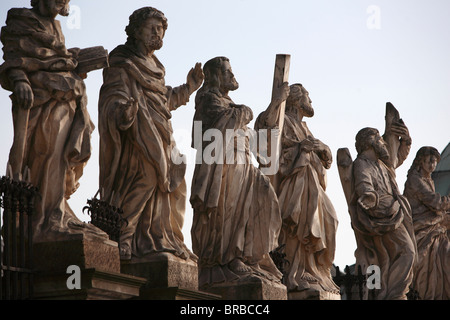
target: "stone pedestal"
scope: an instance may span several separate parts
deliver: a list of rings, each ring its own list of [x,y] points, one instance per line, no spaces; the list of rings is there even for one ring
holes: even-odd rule
[[[239,280],[238,282],[219,284],[202,289],[205,291],[222,296],[222,299],[227,300],[287,300],[287,290],[285,285],[275,282],[255,277],[255,278]]]
[[[146,300],[217,300],[222,297],[204,292],[198,290],[198,270],[196,262],[191,260],[184,260],[167,253],[163,253],[146,258],[140,259],[133,258],[130,262],[122,262],[121,267],[121,272],[127,274],[147,279],[146,283],[141,289],[139,299]]]
[[[197,290],[198,288],[198,271],[196,261],[180,259],[170,254],[158,254],[145,259],[133,259],[129,262],[122,261],[121,268],[121,272],[127,274],[147,279],[146,287],[151,288],[159,288],[178,287]]]
[[[312,289],[304,289],[306,290],[290,292],[288,294],[288,299],[291,300],[341,300],[341,295],[330,292]]]
[[[55,273],[40,273],[34,276],[34,288],[33,299],[40,300],[125,300],[132,299],[139,297],[140,289],[145,283],[145,279],[140,278],[113,272],[105,272],[93,268],[91,269],[82,269],[80,273],[80,288],[69,289],[67,282],[71,274],[59,272]]]
[[[145,286],[141,288],[140,295],[139,299],[144,300],[220,300],[223,298],[219,295],[217,295],[192,289],[187,289],[178,287],[158,288],[150,288]]]
[[[76,236],[72,236],[70,240],[66,240],[49,242],[38,242],[33,245],[33,264],[35,270],[45,272],[63,271],[65,272],[70,265],[75,265],[83,269],[87,269],[94,268],[99,270],[120,273],[120,260],[118,246],[116,242],[106,239],[87,239],[82,233]]]
[[[139,296],[140,288],[146,283],[146,279],[120,273],[120,262],[119,251],[117,243],[103,237],[88,237],[83,234],[77,234],[59,241],[45,242],[38,242],[33,245],[33,264],[35,272],[33,278],[33,299],[63,300],[106,300],[131,299]],[[73,277],[78,277],[80,286],[73,288],[68,284],[68,279]],[[69,269],[75,267],[76,271]]]

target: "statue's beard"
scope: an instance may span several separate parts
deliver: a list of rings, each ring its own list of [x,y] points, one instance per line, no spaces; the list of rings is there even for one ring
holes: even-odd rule
[[[159,39],[152,39],[146,42],[145,45],[148,49],[153,50],[158,50],[162,48],[163,44],[163,40],[158,38]]]
[[[304,116],[310,118],[314,116],[314,110],[312,106],[308,104],[303,104],[301,108]]]
[[[389,159],[389,153],[387,149],[384,145],[382,145],[375,143],[373,146],[375,153],[380,160],[385,161]]]
[[[237,79],[232,79],[234,80],[227,82],[229,83],[224,84],[225,89],[228,91],[234,91],[238,89],[239,87],[239,83],[235,80]]]

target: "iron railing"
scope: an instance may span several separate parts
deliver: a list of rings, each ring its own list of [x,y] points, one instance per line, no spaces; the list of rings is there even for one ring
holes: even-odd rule
[[[0,300],[9,300],[30,299],[33,294],[33,275],[32,252],[32,241],[33,237],[32,218],[35,209],[34,204],[35,199],[38,195],[37,188],[26,182],[20,181],[16,181],[4,176],[0,180],[0,207],[4,210],[1,212],[2,220],[2,233],[0,249],[1,266],[0,287]]]

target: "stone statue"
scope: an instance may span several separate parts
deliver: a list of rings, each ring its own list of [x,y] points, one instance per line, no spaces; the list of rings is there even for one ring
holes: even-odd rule
[[[407,200],[400,192],[396,182],[395,169],[401,165],[409,153],[411,144],[411,140],[408,130],[393,105],[388,102],[386,116],[386,131],[382,138],[376,128],[363,128],[357,133],[355,146],[358,154],[353,164],[348,149],[339,149],[337,160],[342,183],[349,207],[349,211],[357,245],[355,253],[357,267],[360,266],[364,274],[370,265],[379,266],[381,274],[379,286],[375,292],[375,298],[381,300],[397,300],[406,299],[412,282],[414,264],[416,257],[416,249],[411,217],[411,208]]]
[[[411,167],[408,172],[408,177],[405,185],[404,194],[408,199],[412,209],[412,214],[418,253],[418,261],[414,269],[414,276],[413,287],[417,292],[420,298],[426,300],[450,300],[450,247],[448,235],[448,225],[445,224],[449,216],[450,210],[450,196],[443,196],[435,192],[435,187],[431,175],[440,159],[440,154],[434,147],[423,147],[419,149]]]
[[[66,49],[60,23],[55,18],[59,14],[67,17],[69,10],[69,0],[31,0],[32,9],[22,8],[9,9],[6,25],[1,32],[5,62],[0,68],[0,82],[3,88],[12,92],[12,110],[14,126],[14,140],[9,157],[8,172],[17,180],[25,179],[37,187],[41,195],[35,206],[36,212],[33,223],[35,227],[34,236],[36,241],[53,241],[75,233],[90,233],[104,237],[108,236],[95,227],[81,222],[72,211],[66,201],[78,187],[78,181],[91,154],[90,137],[94,128],[87,110],[87,99],[83,79],[86,75],[77,68],[80,49]]]
[[[199,63],[188,73],[186,84],[173,88],[165,85],[165,68],[153,53],[163,46],[163,38],[168,25],[167,20],[163,13],[153,7],[145,7],[132,12],[126,31],[128,38],[125,44],[117,46],[110,54],[110,67],[105,69],[103,74],[104,82],[100,92],[99,108],[100,158],[100,189],[101,199],[122,210],[129,224],[122,229],[120,241],[121,260],[129,260],[133,257],[138,259],[150,256],[170,254],[183,259],[195,258],[185,245],[182,233],[186,201],[186,186],[184,178],[186,165],[179,153],[172,135],[171,112],[188,102],[191,94],[198,89],[203,81],[203,72]]]
[[[334,260],[335,246],[335,239],[338,222],[333,205],[325,192],[326,186],[326,169],[330,169],[332,162],[332,155],[329,147],[312,135],[303,119],[305,117],[313,117],[314,113],[308,91],[300,84],[292,84],[290,88],[290,92],[286,105],[281,141],[280,164],[275,187],[278,196],[283,223],[279,241],[280,245],[285,245],[287,263],[284,280],[289,292],[309,289],[328,292],[339,295],[339,289],[332,279],[330,271]],[[255,129],[270,128],[270,124],[266,121],[272,110],[269,109],[258,116],[255,125]]]
[[[191,229],[193,250],[198,257],[199,277],[199,287],[204,288],[218,284],[243,281],[256,278],[279,282],[282,275],[273,262],[269,253],[278,247],[278,240],[281,224],[281,220],[277,197],[269,179],[251,163],[250,139],[248,124],[253,118],[252,110],[247,106],[234,103],[229,96],[229,92],[238,89],[239,85],[235,78],[228,57],[215,57],[204,64],[205,83],[196,95],[196,111],[194,117],[193,148],[197,149],[197,160],[201,156],[201,161],[197,161],[192,182],[192,189],[190,201],[194,210],[193,224]],[[201,132],[196,132],[195,127],[200,122]],[[205,138],[212,134],[215,140],[211,143],[211,138]],[[212,144],[216,152],[209,151]]]

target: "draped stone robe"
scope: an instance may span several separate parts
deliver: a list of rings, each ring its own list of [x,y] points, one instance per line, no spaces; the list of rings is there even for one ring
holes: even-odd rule
[[[336,245],[335,241],[338,222],[335,210],[326,193],[326,170],[331,166],[332,156],[329,148],[316,152],[303,152],[300,148],[300,143],[309,137],[313,137],[305,122],[298,120],[296,114],[286,111],[285,120],[281,140],[280,166],[276,181],[278,181],[276,189],[278,195],[283,224],[282,230],[279,241],[280,245],[285,245],[286,258],[289,262],[285,268],[285,280],[288,290],[295,291],[310,288],[311,284],[315,289],[322,290],[339,294],[339,289],[332,280],[330,270],[333,264]],[[255,125],[256,129],[266,128],[265,121],[265,115],[263,112],[258,118]]]
[[[123,209],[128,225],[123,229],[120,244],[122,248],[127,247],[131,249],[132,256],[138,258],[167,251],[185,260],[192,255],[185,245],[181,230],[183,226],[186,200],[186,186],[184,178],[186,166],[181,157],[172,136],[171,111],[189,101],[189,95],[186,85],[174,88],[165,85],[165,69],[155,56],[149,57],[140,56],[129,45],[120,45],[110,53],[110,67],[104,70],[104,83],[101,89],[99,105],[100,159],[100,189],[103,200]],[[126,102],[132,97],[138,104],[137,115],[131,118],[123,108],[118,107],[118,102]]]
[[[25,151],[22,170],[29,168],[30,172],[29,181],[38,188],[40,195],[35,206],[36,212],[34,216],[35,241],[44,241],[56,239],[69,232],[69,221],[80,223],[66,201],[76,189],[84,167],[91,154],[90,136],[94,128],[87,110],[87,100],[84,82],[74,71],[77,65],[76,56],[72,50],[67,50],[60,24],[57,20],[41,16],[34,9],[14,8],[8,12],[6,24],[1,33],[5,62],[0,68],[0,81],[3,88],[10,91],[14,90],[15,83],[22,81],[30,85],[34,95],[34,102],[30,110],[27,130]],[[14,94],[11,94],[13,105],[12,110],[15,134],[21,128],[16,128],[19,114]]]
[[[446,224],[450,211],[450,196],[442,196],[435,191],[435,186],[431,177],[424,177],[416,170],[411,170],[406,181],[404,193],[411,204],[414,229],[418,253],[418,261],[414,269],[414,274],[413,287],[418,293],[420,298],[426,300],[450,300],[450,244],[448,236],[448,227]]]
[[[349,209],[357,244],[357,248],[355,253],[357,265],[361,265],[363,273],[371,264],[379,267],[381,271],[381,287],[376,293],[376,299],[383,300],[405,300],[412,281],[414,264],[416,260],[416,246],[412,225],[411,208],[406,198],[400,194],[395,178],[395,169],[387,165],[382,160],[373,161],[360,154],[353,163],[354,194]],[[358,197],[366,193],[373,193],[377,199],[376,206],[368,210],[363,209],[357,202]],[[394,155],[398,164],[403,162],[409,152],[410,146],[402,142],[399,148],[398,154]]]
[[[216,152],[221,154],[215,162],[208,164],[208,159],[196,164],[192,184],[191,203],[194,209],[194,215],[191,233],[194,253],[199,257],[199,287],[240,279],[241,275],[234,273],[227,265],[235,259],[240,259],[253,268],[253,274],[279,281],[282,275],[272,267],[262,271],[263,266],[274,265],[268,253],[278,247],[277,241],[281,225],[281,219],[276,194],[269,181],[252,163],[246,125],[252,120],[253,114],[250,108],[243,106],[235,106],[228,95],[221,94],[218,89],[205,86],[197,94],[194,121],[202,121],[202,135],[209,129],[217,129],[222,137],[223,145],[218,144]],[[211,142],[203,141],[192,145],[204,156],[208,156],[206,148]],[[241,132],[240,143],[235,144],[235,140],[226,134],[227,130],[234,133]],[[225,157],[231,153],[235,152],[232,159]]]

